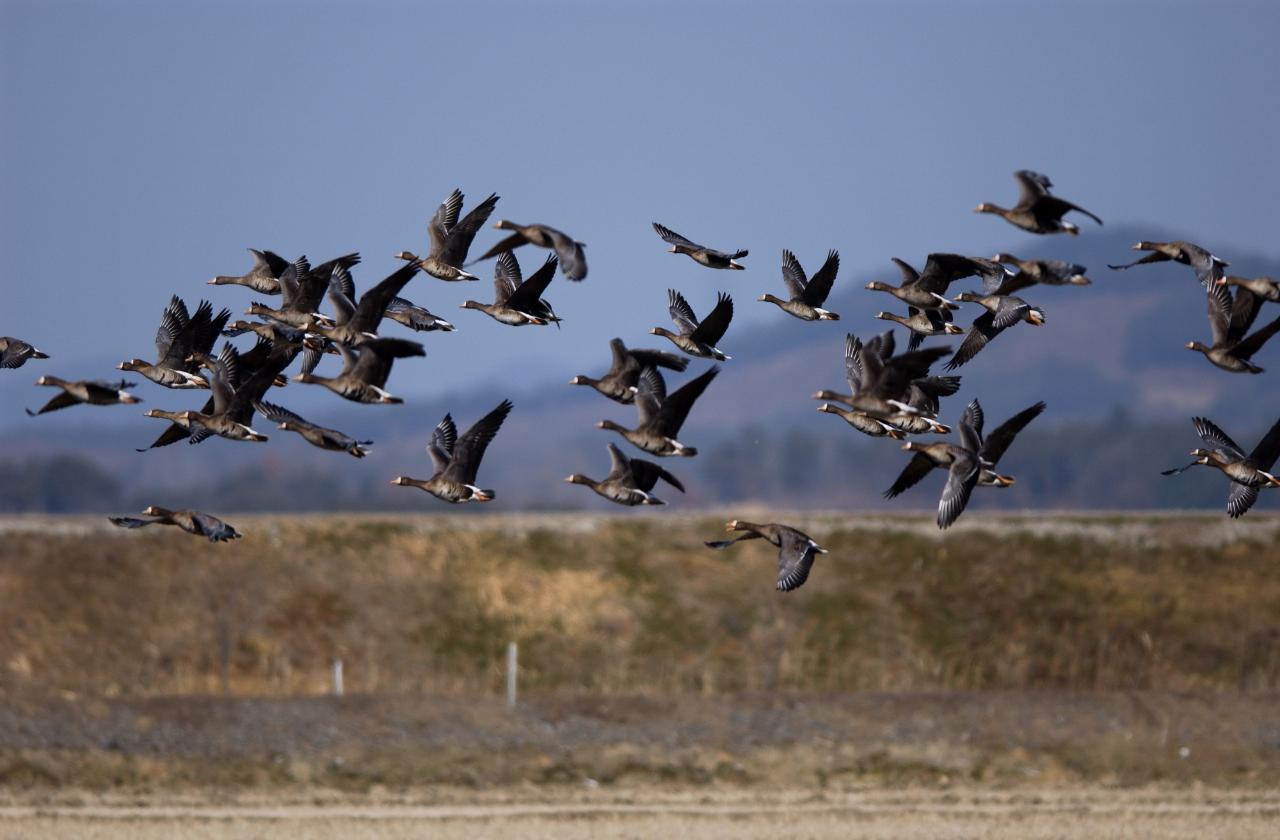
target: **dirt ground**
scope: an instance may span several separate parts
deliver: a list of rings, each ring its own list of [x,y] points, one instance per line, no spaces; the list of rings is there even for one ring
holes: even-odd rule
[[[692,794],[634,790],[623,796],[601,791],[563,792],[535,797],[476,795],[468,800],[429,805],[410,797],[271,801],[266,798],[218,802],[196,798],[132,797],[126,800],[62,797],[58,802],[0,805],[0,835],[9,840],[118,838],[185,838],[214,840],[289,836],[298,840],[432,837],[441,840],[484,838],[554,838],[565,840],[696,836],[702,838],[871,838],[888,840],[984,838],[1018,840],[1134,838],[1272,838],[1280,815],[1280,793],[1150,788],[1119,790],[1087,787],[1008,792],[977,791],[879,790],[833,795],[802,791],[782,792],[702,791]]]

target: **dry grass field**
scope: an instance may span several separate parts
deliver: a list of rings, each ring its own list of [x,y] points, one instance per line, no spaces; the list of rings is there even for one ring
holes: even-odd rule
[[[96,518],[13,517],[0,526],[0,837],[277,837],[729,837],[1010,838],[1267,836],[1280,811],[1280,519],[1179,516],[971,516],[942,536],[925,517],[794,517],[830,549],[804,588],[784,596],[772,591],[773,550],[752,544],[713,554],[699,543],[720,533],[725,516],[527,516],[229,517],[247,536],[237,544],[212,546],[178,533],[117,531]],[[502,654],[508,640],[521,645],[521,704],[512,712],[501,702]],[[332,659],[346,663],[346,697],[330,696]]]

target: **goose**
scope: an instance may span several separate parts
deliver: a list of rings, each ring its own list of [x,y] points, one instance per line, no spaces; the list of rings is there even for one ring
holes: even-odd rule
[[[1013,174],[1019,184],[1020,192],[1018,203],[1010,210],[985,201],[975,208],[975,212],[999,215],[1013,225],[1029,232],[1040,234],[1066,233],[1077,236],[1079,227],[1062,219],[1067,212],[1075,211],[1087,216],[1100,225],[1104,224],[1099,217],[1081,207],[1051,194],[1052,183],[1045,175],[1028,170],[1019,170]]]
[[[1215,281],[1220,285],[1232,285],[1246,289],[1259,298],[1266,301],[1280,303],[1280,282],[1268,277],[1250,279],[1234,276],[1226,276]]]
[[[918,309],[958,309],[957,305],[944,296],[951,282],[977,275],[986,283],[1003,281],[1008,274],[1007,270],[996,261],[950,253],[935,252],[928,254],[924,270],[918,273],[911,265],[896,257],[891,259],[898,267],[903,280],[898,288],[879,281],[868,282],[866,289],[886,292]]]
[[[162,321],[155,338],[157,362],[153,365],[139,358],[120,363],[117,369],[135,372],[160,385],[174,389],[208,389],[208,383],[197,373],[198,367],[188,359],[195,354],[209,353],[230,316],[230,311],[224,308],[215,318],[211,303],[202,300],[194,316],[189,315],[185,302],[178,295],[173,295],[162,316]]]
[[[977,482],[979,486],[1006,488],[1017,482],[1014,478],[996,473],[995,467],[1014,439],[1025,427],[1045,410],[1045,402],[1038,402],[1005,421],[983,440],[981,407],[975,401],[967,408],[964,420],[976,432],[981,443],[978,453],[982,468]],[[908,442],[902,449],[915,453],[891,487],[883,494],[886,499],[894,498],[916,484],[935,468],[949,468],[954,456],[951,443],[926,443]]]
[[[613,338],[610,343],[612,355],[612,364],[608,371],[598,379],[583,375],[577,375],[570,380],[570,384],[589,386],[610,399],[623,404],[629,404],[633,402],[642,369],[660,367],[682,373],[688,365],[688,360],[673,353],[649,349],[628,349],[621,338]]]
[[[520,266],[510,251],[499,254],[496,264],[494,281],[495,297],[493,305],[467,299],[460,308],[480,310],[500,323],[511,326],[544,325],[554,321],[559,325],[560,320],[541,296],[553,278],[558,264],[558,259],[554,254],[550,255],[542,266],[526,280],[522,279]]]
[[[13,337],[3,336],[0,340],[0,369],[15,369],[24,365],[28,359],[46,359],[50,356],[24,341]]]
[[[980,479],[983,469],[980,451],[982,446],[981,433],[982,411],[977,399],[970,402],[959,424],[960,443],[922,444],[910,441],[904,444],[904,449],[922,452],[932,461],[936,458],[943,461],[948,471],[948,476],[939,502],[936,520],[939,529],[948,529],[964,511],[973,489]]]
[[[343,346],[338,347],[344,359],[344,366],[339,375],[331,378],[309,373],[300,373],[295,378],[295,382],[319,384],[351,401],[367,403],[400,404],[404,399],[389,394],[384,387],[395,359],[427,355],[422,345],[408,340],[392,338],[369,339],[354,349]]]
[[[831,249],[824,263],[811,279],[807,278],[801,264],[792,252],[784,249],[783,254],[782,273],[790,295],[787,301],[765,293],[758,300],[772,303],[791,315],[805,321],[824,320],[839,320],[839,315],[821,307],[830,292],[839,267],[839,253]]]
[[[300,257],[281,273],[279,280],[282,298],[280,307],[274,309],[260,302],[253,302],[245,313],[276,321],[300,329],[312,330],[320,326],[332,326],[332,320],[319,314],[318,309],[329,287],[335,270],[339,269],[350,270],[361,261],[359,253],[350,253],[312,268],[306,257]]]
[[[1171,261],[1190,266],[1201,284],[1208,288],[1224,276],[1223,270],[1231,264],[1198,245],[1185,241],[1162,242],[1140,241],[1133,246],[1133,250],[1152,252],[1139,259],[1126,264],[1107,264],[1111,270],[1126,270],[1136,266]]]
[[[645,505],[663,505],[667,503],[651,494],[659,478],[683,493],[685,489],[677,478],[656,463],[636,458],[629,458],[610,442],[607,446],[611,459],[611,471],[603,481],[595,481],[582,474],[572,474],[566,478],[566,482],[588,486],[597,494],[615,503],[626,506]]]
[[[460,439],[450,414],[446,414],[433,431],[427,450],[433,462],[435,473],[426,481],[403,476],[396,477],[391,483],[395,485],[417,487],[444,501],[452,503],[493,501],[495,492],[475,486],[479,466],[487,447],[497,433],[513,406],[510,400],[505,400],[478,421]]]
[[[995,262],[1012,265],[1018,267],[1018,272],[992,281],[984,277],[983,288],[989,294],[1010,295],[1035,285],[1074,285],[1081,286],[1090,285],[1092,281],[1086,276],[1087,270],[1085,266],[1058,260],[1024,260],[1007,253],[1000,253],[991,258]]]
[[[753,539],[762,539],[779,548],[776,589],[781,592],[788,592],[798,588],[806,582],[817,554],[826,554],[830,552],[806,534],[792,527],[778,523],[760,524],[734,519],[726,524],[726,532],[746,532],[741,536],[728,540],[708,541],[704,544],[713,549],[724,549],[738,542]]]
[[[732,253],[722,252],[699,245],[658,223],[653,221],[652,225],[656,233],[666,242],[672,246],[668,252],[687,255],[696,262],[706,267],[718,269],[744,270],[745,267],[735,261],[748,256],[748,250],[742,249]]]
[[[477,276],[463,270],[468,252],[476,234],[491,215],[500,197],[492,193],[459,221],[459,216],[464,198],[463,192],[456,188],[439,206],[428,224],[429,250],[426,258],[419,258],[411,252],[403,251],[397,254],[397,258],[417,263],[430,276],[447,281],[479,280]]]
[[[363,441],[357,440],[339,431],[319,426],[307,421],[297,414],[278,405],[263,401],[258,401],[254,405],[256,411],[268,420],[278,424],[279,429],[299,433],[306,441],[319,448],[334,451],[346,452],[357,458],[364,458],[368,453],[367,446],[372,445],[372,441]]]
[[[911,386],[928,376],[929,366],[950,352],[950,348],[936,347],[885,357],[875,353],[864,353],[862,341],[852,334],[846,334],[846,366],[854,392],[849,401],[850,406],[870,416],[896,425],[892,419],[902,413],[925,416],[929,411],[910,403],[914,395]]]
[[[193,535],[207,537],[210,542],[217,542],[238,539],[242,536],[233,527],[214,516],[193,510],[182,510],[174,511],[157,506],[150,506],[142,511],[143,516],[153,517],[149,519],[130,517],[108,517],[109,521],[121,528],[135,529],[153,525],[171,525]]]
[[[646,368],[640,378],[640,383],[634,402],[638,410],[639,417],[636,429],[627,429],[611,420],[603,420],[596,424],[597,428],[614,431],[640,449],[654,455],[692,457],[697,454],[697,450],[678,441],[677,436],[693,404],[719,372],[714,366],[667,396],[664,384],[654,368]]]
[[[1186,348],[1202,353],[1210,363],[1221,369],[1237,373],[1261,374],[1264,370],[1249,360],[1272,337],[1280,330],[1280,316],[1245,338],[1261,307],[1262,300],[1246,286],[1239,286],[1234,301],[1226,284],[1214,283],[1207,294],[1208,314],[1213,344],[1209,347],[1198,341],[1187,342]]]
[[[558,230],[542,224],[521,225],[504,219],[495,224],[495,228],[502,230],[511,230],[515,232],[491,248],[474,262],[482,261],[526,244],[530,244],[554,250],[559,260],[561,270],[566,279],[573,281],[581,281],[587,276],[587,266],[584,249],[584,244]]]
[[[281,293],[280,276],[291,263],[272,251],[249,248],[249,253],[254,257],[254,265],[250,271],[241,276],[217,276],[206,282],[210,285],[238,285],[245,286],[261,294],[276,295]]]
[[[691,356],[726,361],[732,358],[715,346],[725,333],[733,317],[733,305],[731,297],[726,293],[718,293],[716,305],[703,321],[698,320],[691,307],[682,295],[673,289],[668,289],[669,313],[680,331],[677,335],[662,327],[650,328],[649,333],[667,338],[682,351]]]
[[[422,266],[416,262],[409,262],[369,289],[360,297],[358,305],[353,302],[355,294],[354,283],[349,270],[342,266],[335,266],[331,274],[328,296],[335,310],[334,327],[314,326],[313,331],[339,344],[354,346],[377,336],[377,330],[390,302],[417,273]]]
[[[1233,482],[1227,505],[1228,514],[1233,518],[1238,518],[1248,511],[1257,500],[1258,491],[1263,488],[1280,486],[1280,478],[1270,472],[1280,454],[1280,420],[1276,421],[1251,452],[1246,455],[1239,445],[1209,419],[1195,416],[1193,425],[1197,433],[1212,449],[1197,448],[1190,452],[1197,459],[1182,467],[1162,471],[1163,476],[1177,475],[1198,464],[1218,469]]]
[[[946,309],[921,309],[911,306],[906,317],[882,311],[875,314],[875,319],[892,321],[907,328],[912,333],[907,346],[909,350],[916,350],[920,345],[924,337],[934,336],[963,334],[965,330],[952,322],[951,312]]]
[[[394,296],[387,306],[385,313],[386,318],[397,322],[415,331],[423,332],[440,331],[455,331],[455,325],[435,315],[425,308],[417,305],[406,299]]]
[[[125,381],[111,382],[99,380],[89,381],[68,381],[55,376],[44,375],[38,378],[35,384],[39,386],[61,388],[62,392],[54,397],[37,412],[26,409],[26,413],[32,417],[73,406],[80,403],[96,405],[135,404],[143,401],[126,391],[137,384]]]
[[[1044,312],[1040,307],[1030,305],[1023,299],[1010,295],[981,295],[965,292],[957,296],[957,301],[977,303],[987,311],[975,319],[957,351],[944,367],[948,370],[955,370],[969,361],[976,355],[992,340],[1002,332],[1020,321],[1024,321],[1035,326],[1043,326],[1046,322]]]

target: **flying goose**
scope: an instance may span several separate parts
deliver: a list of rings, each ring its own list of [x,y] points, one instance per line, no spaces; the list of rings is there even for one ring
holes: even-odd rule
[[[272,251],[251,249],[247,249],[254,258],[254,266],[248,273],[238,276],[217,276],[206,282],[211,285],[242,285],[262,294],[271,295],[281,294],[279,277],[291,263]]]
[[[202,300],[194,316],[189,315],[185,302],[178,295],[173,295],[162,316],[162,321],[155,338],[157,362],[153,365],[139,358],[120,363],[117,369],[135,372],[162,386],[175,389],[209,388],[208,383],[197,374],[198,366],[189,360],[195,354],[206,354],[210,352],[231,314],[229,310],[223,308],[215,318],[211,303]]]
[[[384,390],[394,359],[426,355],[421,343],[395,338],[368,339],[353,349],[344,345],[338,346],[345,363],[339,375],[331,378],[309,373],[300,373],[295,378],[295,382],[319,384],[347,399],[355,402],[397,404],[402,403],[403,399],[392,395]]]
[[[190,534],[207,537],[210,542],[216,542],[237,539],[242,536],[230,525],[211,515],[192,510],[182,510],[174,511],[156,506],[149,506],[141,513],[151,519],[143,519],[132,517],[108,517],[111,522],[119,527],[133,529],[159,524],[176,526]]]
[[[776,590],[786,592],[799,588],[807,580],[817,554],[825,554],[829,552],[806,534],[792,527],[776,523],[758,524],[740,520],[733,520],[725,524],[728,532],[746,532],[741,536],[728,540],[704,542],[709,548],[723,549],[741,541],[753,539],[762,539],[779,548]]]
[[[968,362],[992,340],[1006,329],[1021,321],[1040,327],[1045,323],[1044,311],[1040,308],[1029,304],[1021,298],[1010,295],[982,295],[965,292],[956,296],[957,301],[977,303],[987,310],[974,321],[957,351],[944,367],[948,370],[954,370]]]
[[[1019,170],[1013,174],[1019,184],[1020,192],[1018,203],[1011,209],[1006,209],[995,204],[984,202],[975,207],[975,212],[999,215],[1013,225],[1029,232],[1040,234],[1068,233],[1075,236],[1080,232],[1077,226],[1061,219],[1068,212],[1075,211],[1087,216],[1100,225],[1104,224],[1099,217],[1079,206],[1051,194],[1052,183],[1045,175],[1028,170]]]
[[[554,250],[559,260],[561,270],[566,279],[573,281],[583,280],[587,274],[587,266],[584,249],[584,244],[558,230],[542,224],[521,225],[502,219],[494,225],[498,229],[516,232],[502,240],[474,262],[482,261],[526,244],[530,244]]]
[[[1128,264],[1107,264],[1111,270],[1125,270],[1136,266],[1171,261],[1190,266],[1201,284],[1208,288],[1224,276],[1223,269],[1229,266],[1229,262],[1221,259],[1202,247],[1186,241],[1160,242],[1140,241],[1133,246],[1133,250],[1152,252]]]
[[[1220,285],[1232,285],[1247,289],[1261,299],[1266,301],[1280,303],[1280,282],[1268,277],[1251,279],[1234,276],[1220,278],[1216,282]]]
[[[573,385],[588,385],[610,399],[623,404],[629,404],[633,402],[642,370],[647,367],[661,367],[680,372],[686,369],[689,360],[672,353],[648,349],[628,349],[621,338],[613,338],[610,343],[613,361],[610,368],[599,380],[582,374],[575,376],[569,382]]]
[[[1226,509],[1232,518],[1237,518],[1247,512],[1257,500],[1258,491],[1265,487],[1280,486],[1280,478],[1270,472],[1280,454],[1280,420],[1277,420],[1249,455],[1214,423],[1206,418],[1194,417],[1192,423],[1198,435],[1213,449],[1197,448],[1189,453],[1197,459],[1183,467],[1162,471],[1163,476],[1177,475],[1196,465],[1213,467],[1224,473],[1233,483]]]
[[[407,299],[399,297],[393,297],[384,313],[386,318],[397,322],[415,331],[425,332],[436,331],[455,331],[455,326],[449,322],[435,315],[425,308],[415,304]]]
[[[397,253],[396,258],[418,263],[427,274],[438,279],[449,281],[478,280],[478,277],[463,270],[467,255],[476,234],[495,209],[499,196],[491,194],[459,221],[459,217],[464,197],[459,189],[455,189],[439,206],[428,224],[428,232],[430,243],[428,254],[425,258],[420,258],[408,251]]]
[[[335,309],[334,327],[316,326],[312,330],[339,344],[354,346],[377,336],[377,330],[391,301],[416,274],[422,266],[416,262],[409,262],[369,289],[360,298],[358,304],[354,303],[355,295],[354,283],[348,268],[336,265],[332,271],[327,296]]]
[[[813,398],[826,401],[816,410],[838,415],[857,430],[874,437],[886,436],[901,440],[909,432],[920,433],[931,431],[950,432],[949,428],[936,423],[926,415],[936,416],[938,397],[954,393],[959,388],[959,377],[924,377],[910,383],[905,402],[913,411],[900,411],[890,415],[892,421],[868,415],[865,411],[833,405],[836,401],[852,406],[856,395],[865,389],[866,371],[861,360],[865,354],[875,353],[879,366],[894,353],[895,343],[892,332],[888,331],[871,339],[864,345],[851,334],[846,335],[845,348],[846,378],[852,393],[844,394],[828,390],[818,391]],[[903,423],[908,429],[896,424]]]
[[[1200,352],[1214,365],[1229,372],[1259,374],[1264,370],[1250,361],[1251,357],[1273,336],[1280,330],[1280,316],[1245,338],[1261,307],[1262,300],[1246,286],[1239,286],[1234,301],[1226,284],[1214,283],[1207,293],[1208,315],[1213,343],[1209,347],[1198,341],[1187,342],[1186,347]]]
[[[924,270],[918,273],[911,265],[896,257],[891,260],[898,266],[902,279],[901,286],[895,287],[875,280],[866,284],[866,289],[886,292],[918,309],[957,309],[956,304],[945,297],[946,291],[952,282],[977,275],[986,283],[1000,283],[1008,276],[1007,270],[996,261],[950,253],[935,252],[928,254]]]
[[[48,355],[26,342],[16,338],[4,336],[0,338],[0,369],[15,369],[23,366],[28,359],[48,359]]]
[[[744,249],[732,253],[722,252],[699,245],[654,221],[652,225],[659,236],[671,246],[668,253],[686,254],[701,265],[711,268],[722,269],[744,270],[744,266],[734,261],[748,256],[748,250]]]
[[[339,431],[319,426],[307,421],[297,414],[278,405],[258,400],[254,406],[256,411],[268,420],[278,424],[278,429],[300,433],[301,437],[314,446],[326,450],[346,452],[357,458],[364,458],[368,453],[367,446],[372,445],[372,441],[355,439]]]
[[[645,505],[663,505],[667,503],[651,494],[658,480],[662,479],[681,492],[685,492],[683,486],[677,478],[656,463],[636,458],[629,458],[610,442],[607,447],[611,457],[611,471],[603,481],[595,481],[582,474],[573,474],[565,478],[566,482],[588,486],[597,494],[615,503],[626,506]]]
[[[133,388],[137,384],[125,381],[111,382],[98,380],[94,381],[69,381],[53,376],[45,376],[38,378],[35,384],[40,386],[61,388],[63,392],[55,396],[36,413],[26,408],[26,412],[30,417],[66,408],[81,403],[95,405],[132,404],[143,402],[140,398],[128,393],[126,389]]]
[[[391,483],[395,485],[417,487],[446,502],[459,503],[472,501],[489,502],[495,497],[494,491],[483,489],[475,485],[479,466],[487,447],[498,431],[513,406],[510,400],[505,400],[478,421],[459,439],[452,417],[447,413],[433,431],[427,450],[433,462],[435,473],[426,481],[403,476],[396,477]]]
[[[636,429],[627,429],[610,420],[599,421],[595,427],[617,432],[638,448],[655,455],[691,457],[697,454],[696,448],[687,446],[677,440],[677,436],[693,404],[719,372],[719,368],[714,366],[690,381],[668,396],[661,378],[654,368],[646,368],[640,378],[640,384],[634,400],[639,416]]]
[[[907,328],[911,333],[907,349],[914,351],[921,345],[924,337],[946,335],[964,334],[965,330],[954,324],[950,309],[921,309],[909,305],[907,317],[881,311],[875,314],[876,319],[893,321]]]
[[[1044,411],[1046,403],[1038,402],[1008,419],[983,440],[982,435],[982,415],[980,406],[974,401],[966,410],[965,419],[981,441],[978,451],[981,469],[977,485],[1004,488],[1017,483],[1013,477],[995,473],[995,467],[1014,439],[1027,425]],[[916,484],[935,468],[949,468],[954,458],[953,445],[945,442],[923,444],[909,441],[902,449],[916,453],[884,495],[885,499],[892,499]]]
[[[553,321],[559,325],[559,319],[549,305],[541,296],[554,277],[558,262],[554,254],[550,255],[539,269],[527,279],[522,279],[521,269],[513,253],[509,251],[499,255],[495,265],[494,290],[494,304],[487,304],[467,299],[460,308],[480,310],[500,323],[512,326],[535,325],[545,325]]]
[[[822,308],[830,292],[839,267],[839,253],[831,249],[824,263],[811,279],[807,278],[801,265],[793,253],[784,249],[782,259],[782,273],[790,295],[787,301],[766,293],[759,297],[760,301],[773,303],[789,314],[802,320],[840,320],[838,314]]]
[[[983,278],[983,290],[989,294],[1010,295],[1035,285],[1090,285],[1092,281],[1086,275],[1087,270],[1085,266],[1058,260],[1024,260],[1007,253],[1001,253],[993,256],[992,261],[1017,266],[1018,272],[1001,278]]]
[[[682,295],[673,289],[669,289],[669,314],[680,331],[677,335],[662,327],[650,328],[649,333],[667,338],[686,354],[697,357],[726,361],[731,358],[715,346],[725,333],[733,317],[733,305],[731,297],[726,293],[718,293],[716,305],[703,321],[698,320],[691,307]]]

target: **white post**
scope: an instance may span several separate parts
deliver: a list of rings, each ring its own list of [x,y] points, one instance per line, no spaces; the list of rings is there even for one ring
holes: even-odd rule
[[[513,641],[508,643],[506,662],[506,700],[508,709],[515,709],[517,700],[517,681],[518,653],[517,644]]]
[[[344,690],[343,663],[341,659],[335,659],[333,662],[333,692],[335,696],[343,696]]]

